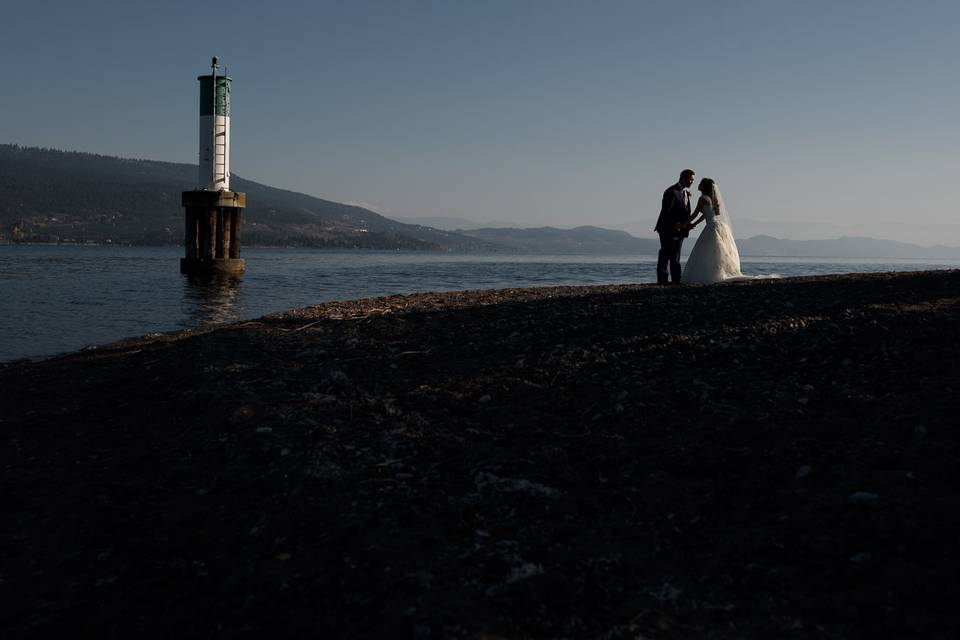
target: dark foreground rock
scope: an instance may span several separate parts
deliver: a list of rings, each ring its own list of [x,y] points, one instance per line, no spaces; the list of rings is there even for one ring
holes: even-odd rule
[[[639,286],[537,289],[414,295],[323,305],[217,329],[165,336],[0,370],[0,630],[5,638],[50,633],[108,638],[277,636],[327,638],[792,638],[957,637],[960,632],[960,443],[960,271],[827,277],[680,289]]]

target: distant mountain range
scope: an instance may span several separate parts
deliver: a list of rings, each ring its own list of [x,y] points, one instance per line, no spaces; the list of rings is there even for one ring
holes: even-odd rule
[[[890,240],[921,246],[943,245],[948,246],[960,246],[960,224],[938,224],[930,223],[877,221],[869,223],[848,224],[801,220],[760,220],[741,217],[734,214],[733,221],[734,230],[738,237],[745,238],[765,236],[803,241],[842,238],[867,238]],[[596,222],[600,227],[622,230],[639,237],[648,237],[652,235],[652,219],[639,219],[622,222]]]
[[[659,251],[659,239],[638,238],[623,231],[587,226],[571,229],[559,229],[548,227],[522,229],[506,228],[464,230],[459,232],[520,253],[582,253],[616,255],[653,255]],[[928,247],[886,240],[848,237],[826,240],[786,240],[764,235],[736,240],[741,256],[752,257],[880,258],[899,259],[960,259],[960,248],[940,246]],[[684,254],[688,255],[696,242],[696,234],[684,243]]]
[[[538,253],[651,254],[659,251],[659,239],[637,237],[623,230],[590,226],[562,229],[550,227],[524,228],[508,223],[490,229],[470,219],[451,217],[417,218],[417,220],[432,221],[434,226],[482,239],[515,252]],[[940,245],[931,247],[910,243],[862,237],[845,236],[834,239],[806,240],[789,240],[762,234],[738,240],[738,247],[742,255],[749,257],[889,258],[894,259],[960,259],[960,248]],[[684,254],[688,254],[694,245],[697,233],[684,244]],[[744,227],[737,221],[737,229]],[[401,218],[408,221],[412,218]]]
[[[761,235],[736,241],[741,255],[763,257],[785,257],[866,258],[918,259],[960,259],[960,248],[941,246],[925,247],[914,244],[862,237],[844,237],[827,240],[787,240]]]
[[[458,217],[442,216],[417,216],[413,217],[401,216],[388,216],[397,221],[408,224],[421,225],[430,227],[440,230],[455,231],[491,228],[519,228],[528,227],[531,225],[519,224],[513,221],[499,220],[480,222]]]
[[[638,238],[623,231],[606,229],[590,226],[582,226],[572,229],[561,229],[546,227],[521,229],[513,228],[491,228],[464,230],[460,233],[500,246],[509,251],[520,253],[579,253],[602,254],[654,254],[659,248],[659,240]]]
[[[183,211],[180,205],[180,192],[195,187],[197,165],[117,158],[85,153],[0,144],[0,243],[17,242],[159,244],[178,245],[182,243]],[[508,223],[485,226],[460,218],[425,217],[394,220],[367,209],[264,185],[233,175],[232,188],[247,193],[248,206],[244,213],[243,241],[245,245],[524,253],[567,253],[621,255],[652,255],[659,249],[659,240],[649,237],[636,237],[623,230],[588,226],[566,229],[547,227],[519,229]],[[737,241],[743,256],[795,256],[857,258],[960,259],[960,248],[940,246],[933,247],[862,237],[845,237],[829,240],[783,240],[763,234]],[[693,238],[684,244],[687,252],[693,245]]]
[[[759,220],[736,217],[734,223],[735,230],[744,237],[760,235],[798,240],[815,240],[825,238],[859,238],[866,237],[889,240],[923,246],[939,245],[954,246],[960,245],[960,224],[928,223],[918,223],[909,219],[898,222],[879,220],[868,223],[845,224],[798,220],[792,221]]]

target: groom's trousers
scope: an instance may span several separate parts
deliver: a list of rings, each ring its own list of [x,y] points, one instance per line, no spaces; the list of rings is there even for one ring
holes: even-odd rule
[[[658,284],[668,284],[668,276],[672,277],[673,284],[679,284],[681,280],[681,272],[680,257],[682,245],[684,238],[669,236],[665,234],[660,234],[660,239],[661,247],[658,254],[657,271],[657,280]],[[668,263],[669,265],[669,275],[668,272]]]

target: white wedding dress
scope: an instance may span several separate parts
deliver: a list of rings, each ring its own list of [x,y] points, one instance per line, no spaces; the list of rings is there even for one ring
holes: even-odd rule
[[[708,197],[704,196],[702,209],[705,217],[705,227],[698,238],[682,272],[682,282],[690,284],[710,284],[742,277],[739,252],[737,248],[722,197],[718,197],[716,204]],[[718,208],[721,215],[715,215]]]

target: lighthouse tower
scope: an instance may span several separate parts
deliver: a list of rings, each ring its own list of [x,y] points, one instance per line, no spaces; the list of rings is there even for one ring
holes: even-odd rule
[[[213,57],[211,74],[198,77],[200,88],[198,178],[198,189],[182,192],[182,205],[185,209],[185,257],[181,259],[181,272],[186,274],[205,273],[236,274],[242,273],[246,262],[240,258],[240,231],[242,210],[246,203],[246,193],[230,191],[230,99],[231,77],[219,74],[219,60]]]
[[[229,191],[230,109],[230,90],[231,78],[225,75],[217,75],[218,59],[213,58],[212,75],[198,77],[200,86],[198,187],[201,189],[216,191]]]

